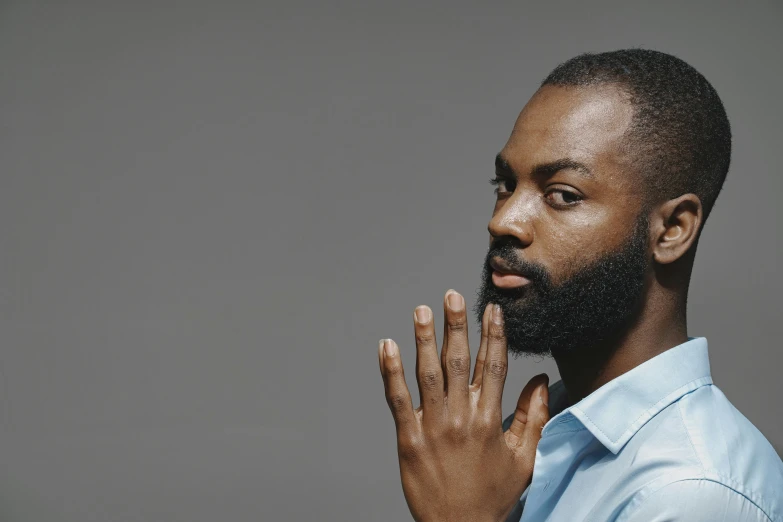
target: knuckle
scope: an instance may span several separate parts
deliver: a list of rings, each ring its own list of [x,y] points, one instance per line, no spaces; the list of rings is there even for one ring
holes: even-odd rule
[[[466,425],[465,419],[460,415],[456,415],[451,418],[449,424],[451,431],[460,432],[464,432]]]
[[[493,432],[496,427],[497,422],[495,416],[490,413],[492,412],[486,412],[476,418],[476,428],[478,433],[482,436],[487,436]]]
[[[440,371],[432,369],[428,369],[420,371],[420,381],[422,388],[429,391],[432,390],[437,389],[442,386],[441,381]]]
[[[406,398],[403,394],[399,393],[392,393],[387,396],[387,400],[389,407],[394,414],[401,412],[404,408],[406,404]]]
[[[393,362],[386,362],[386,368],[385,366],[386,373],[388,378],[395,378],[401,376],[403,372],[403,365],[399,362],[399,358]]]
[[[502,360],[494,359],[487,362],[485,368],[488,373],[492,376],[498,378],[502,378],[506,376],[507,370],[507,363]]]
[[[447,358],[447,364],[450,374],[457,376],[462,376],[468,374],[470,369],[470,361],[469,357],[462,355],[464,356],[458,356]]]
[[[501,325],[491,324],[488,329],[488,337],[490,340],[497,341],[504,339],[505,334]]]
[[[454,443],[460,443],[466,441],[469,437],[466,420],[460,416],[455,416],[450,419],[446,433],[448,440]]]
[[[434,394],[432,394],[426,398],[427,403],[431,405],[436,407],[443,404],[443,398],[438,396]]]
[[[434,343],[435,339],[434,332],[428,329],[426,330],[420,330],[415,333],[415,340],[418,345],[428,345]]]
[[[410,461],[417,460],[421,456],[423,448],[421,443],[416,438],[404,436],[399,438],[398,439],[398,454],[401,460]]]
[[[450,318],[448,324],[449,330],[453,332],[461,332],[466,331],[467,327],[467,319],[465,315],[461,314]]]

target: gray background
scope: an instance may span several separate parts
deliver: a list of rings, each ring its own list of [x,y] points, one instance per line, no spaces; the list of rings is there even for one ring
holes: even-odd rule
[[[450,286],[462,292],[472,306],[487,245],[493,194],[486,180],[522,106],[554,65],[581,52],[640,46],[672,52],[695,66],[713,83],[725,102],[735,137],[732,170],[701,240],[690,293],[688,335],[708,337],[715,382],[780,451],[783,446],[780,322],[782,283],[779,254],[782,11],[780,2],[554,2],[534,4],[401,3],[113,2],[4,2],[0,10],[0,520],[10,522],[340,520],[403,520],[409,518],[399,481],[393,422],[385,404],[376,353],[378,338],[391,336],[401,345],[409,383],[415,385],[412,313],[417,304],[430,304],[442,324],[441,299]],[[509,413],[524,382],[540,371],[558,378],[552,361],[512,360],[504,404]]]

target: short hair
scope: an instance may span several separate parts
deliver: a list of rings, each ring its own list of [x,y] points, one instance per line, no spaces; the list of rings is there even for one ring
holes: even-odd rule
[[[659,51],[638,49],[626,49],[595,54],[587,53],[575,57],[559,65],[543,80],[542,85],[567,86],[585,86],[607,84],[616,84],[627,93],[634,108],[633,122],[626,136],[634,167],[644,178],[646,205],[675,198],[686,193],[695,193],[703,203],[703,227],[721,190],[729,168],[731,153],[731,130],[724,107],[716,91],[703,75],[679,58]]]

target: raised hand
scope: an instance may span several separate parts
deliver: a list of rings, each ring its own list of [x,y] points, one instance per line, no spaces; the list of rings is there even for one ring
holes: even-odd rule
[[[387,400],[396,425],[399,462],[404,495],[414,520],[427,522],[444,521],[504,521],[531,481],[536,449],[543,427],[548,420],[548,377],[544,374],[538,375],[529,381],[521,393],[511,428],[503,433],[501,401],[508,363],[501,307],[489,304],[483,314],[481,340],[473,375],[470,381],[470,352],[468,342],[468,326],[464,298],[451,289],[444,298],[445,321],[443,346],[439,358],[432,311],[426,306],[418,306],[413,314],[417,353],[416,375],[422,405],[414,410],[406,383],[399,348],[391,339],[381,340],[379,348],[379,362]]]

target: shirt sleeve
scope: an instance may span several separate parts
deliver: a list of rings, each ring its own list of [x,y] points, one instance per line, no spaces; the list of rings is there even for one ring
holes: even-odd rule
[[[771,520],[759,507],[746,497],[727,486],[713,481],[696,479],[675,482],[662,488],[643,501],[640,507],[630,514],[629,518],[622,518],[628,522],[759,522],[771,522]]]

